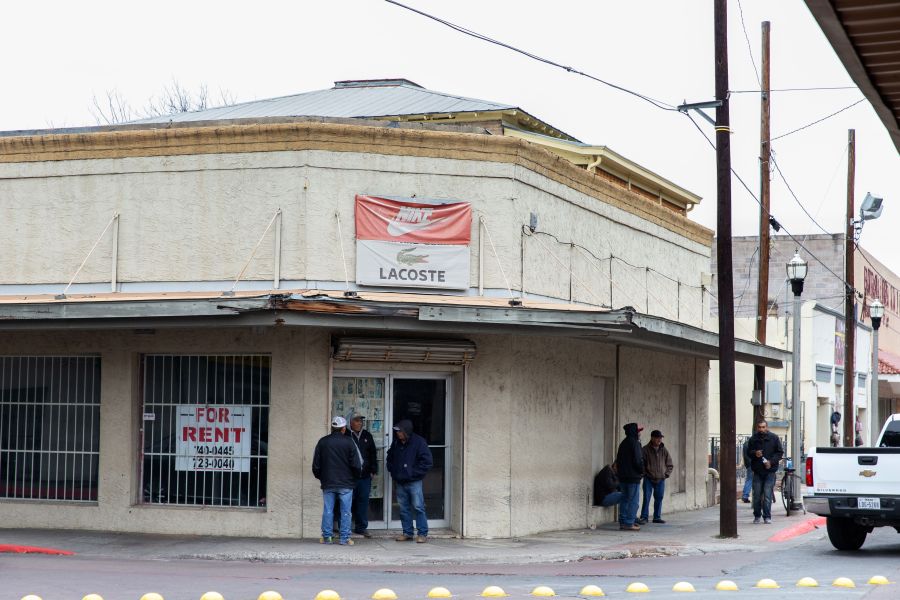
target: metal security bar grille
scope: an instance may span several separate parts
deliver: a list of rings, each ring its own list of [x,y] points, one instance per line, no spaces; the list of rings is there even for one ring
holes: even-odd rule
[[[143,502],[150,504],[239,507],[264,507],[266,503],[268,421],[270,396],[271,357],[264,355],[218,355],[198,356],[146,355],[142,357],[142,457],[141,486]]]
[[[97,502],[100,427],[100,358],[88,356],[0,356],[0,498],[15,499]]]

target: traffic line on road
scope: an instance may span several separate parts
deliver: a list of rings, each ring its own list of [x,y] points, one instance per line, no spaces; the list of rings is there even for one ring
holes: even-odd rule
[[[781,530],[768,539],[769,542],[782,542],[810,532],[818,528],[824,527],[826,522],[825,517],[814,517],[801,522]]]

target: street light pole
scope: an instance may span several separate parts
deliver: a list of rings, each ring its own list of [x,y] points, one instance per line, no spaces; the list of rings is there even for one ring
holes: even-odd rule
[[[881,419],[879,413],[879,404],[878,377],[879,373],[878,350],[878,340],[879,330],[884,311],[884,306],[878,299],[874,299],[870,305],[869,309],[872,325],[874,331],[873,342],[872,377],[870,405],[870,419],[869,446],[874,446],[875,436],[880,432],[881,424]]]
[[[794,296],[792,368],[792,383],[791,442],[791,457],[794,469],[799,471],[802,458],[801,449],[800,372],[801,299],[800,300],[808,267],[807,263],[800,257],[797,252],[786,266],[788,276]]]

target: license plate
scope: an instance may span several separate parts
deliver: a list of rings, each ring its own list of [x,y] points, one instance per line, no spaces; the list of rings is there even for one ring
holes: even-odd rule
[[[880,498],[876,497],[859,497],[857,501],[857,509],[869,509],[880,510]]]

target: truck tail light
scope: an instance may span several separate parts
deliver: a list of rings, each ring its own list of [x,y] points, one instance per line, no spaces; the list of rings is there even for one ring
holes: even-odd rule
[[[813,470],[813,457],[806,457],[805,468],[805,483],[807,487],[814,487]]]

